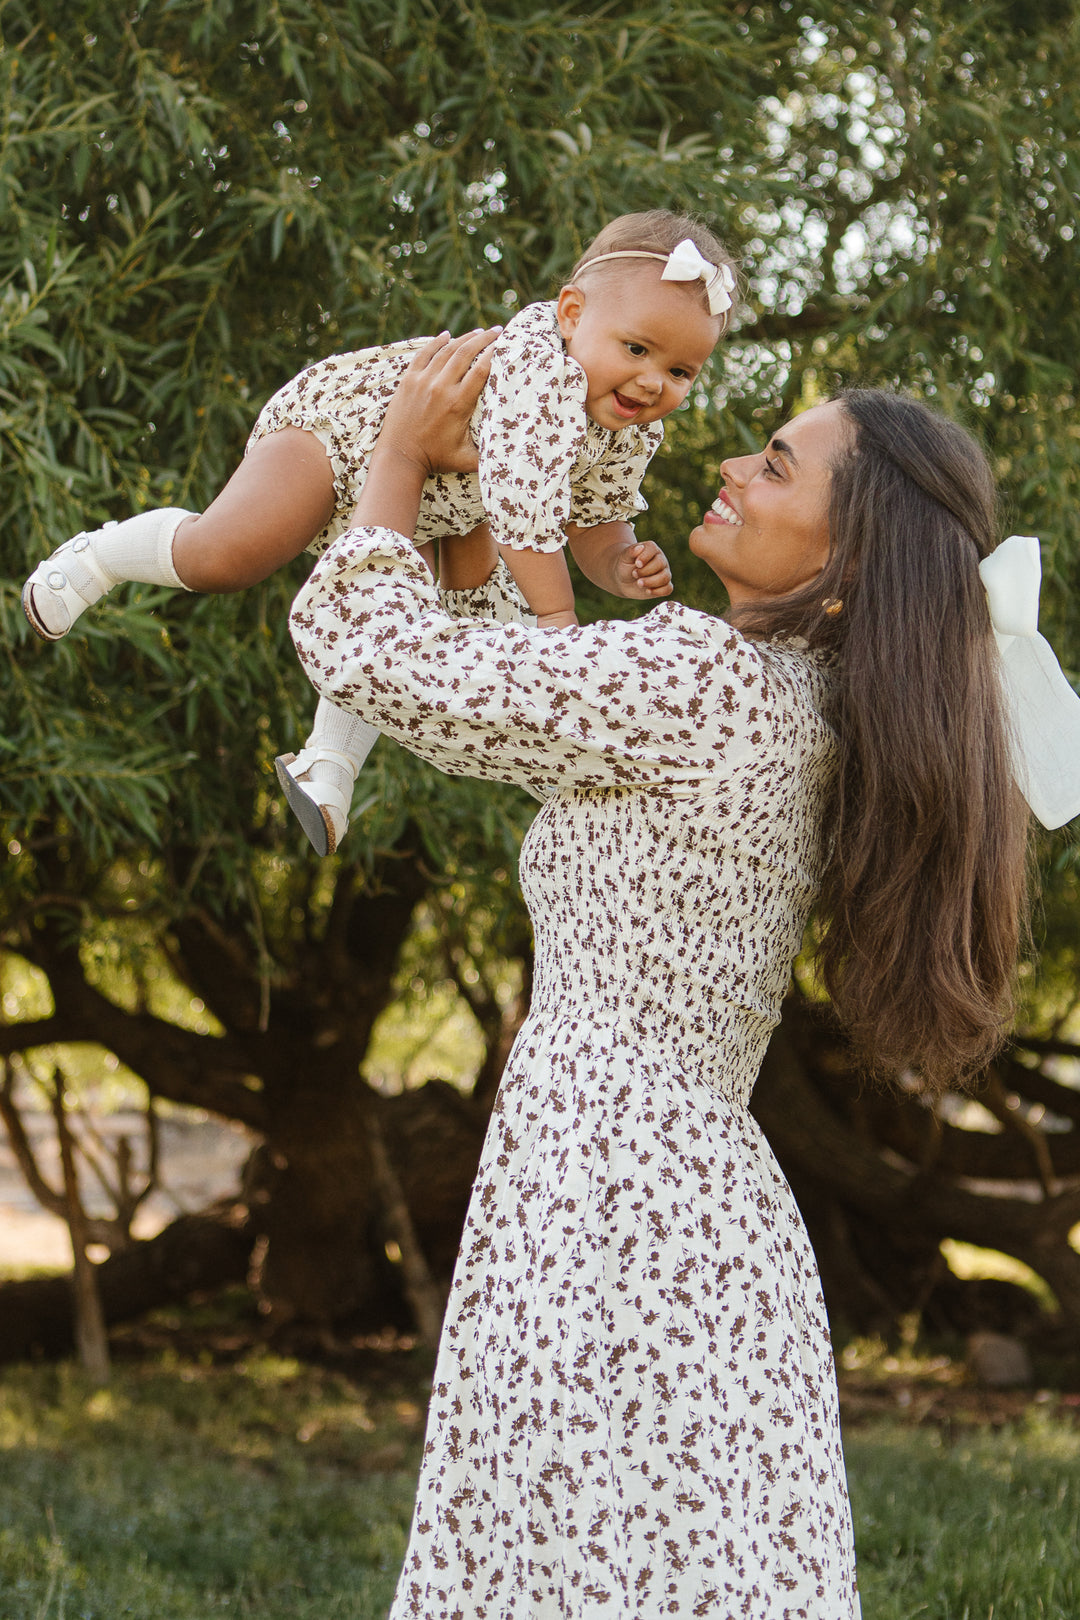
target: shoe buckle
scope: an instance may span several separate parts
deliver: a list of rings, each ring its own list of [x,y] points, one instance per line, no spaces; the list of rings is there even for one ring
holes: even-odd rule
[[[74,538],[71,544],[72,550],[77,553],[85,550],[89,546],[90,541],[88,536],[84,531]]]
[[[47,583],[53,590],[58,592],[64,589],[67,583],[67,577],[61,570],[55,569],[48,574],[47,579]]]

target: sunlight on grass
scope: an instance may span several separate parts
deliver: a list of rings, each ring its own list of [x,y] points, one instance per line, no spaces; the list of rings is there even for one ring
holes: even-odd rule
[[[342,1377],[287,1360],[259,1356],[231,1369],[160,1363],[120,1367],[113,1388],[93,1394],[72,1367],[7,1370],[0,1391],[0,1615],[10,1620],[208,1620],[217,1615],[264,1620],[373,1620],[388,1608],[405,1545],[422,1427],[424,1371],[404,1356],[401,1380],[374,1394],[362,1393]]]
[[[420,1450],[429,1365],[420,1355],[401,1353],[372,1360],[369,1383],[361,1388],[341,1375],[260,1351],[230,1367],[168,1354],[152,1362],[120,1363],[111,1388],[93,1392],[72,1366],[7,1369],[0,1384],[0,1617],[9,1620],[384,1620],[405,1546]],[[1080,1430],[1042,1406],[1014,1428],[952,1430],[879,1421],[854,1427],[846,1436],[865,1620],[1076,1620],[1080,1605]],[[851,1354],[865,1368],[888,1352],[867,1340]]]
[[[860,1583],[865,1620],[1035,1620],[1074,1620],[1080,1612],[1080,1431],[1039,1414],[1013,1430],[968,1432],[952,1444],[937,1429],[879,1426],[847,1437],[845,1443],[854,1512]]]

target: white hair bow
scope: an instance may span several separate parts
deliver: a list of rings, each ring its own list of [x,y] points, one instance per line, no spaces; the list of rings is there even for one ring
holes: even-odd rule
[[[715,317],[731,308],[736,287],[734,274],[728,265],[716,265],[705,259],[691,239],[687,238],[680,241],[667,257],[661,280],[685,282],[700,279],[704,281],[710,312]]]
[[[1003,686],[1010,725],[1017,784],[1035,816],[1049,829],[1057,828],[1080,813],[1080,698],[1068,683],[1048,642],[1037,632],[1041,568],[1039,541],[1033,536],[1011,536],[978,565],[1002,662]]]

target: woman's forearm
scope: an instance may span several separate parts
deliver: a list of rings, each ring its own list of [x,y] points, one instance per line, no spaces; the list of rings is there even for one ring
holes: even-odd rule
[[[390,528],[412,540],[414,535],[425,478],[434,471],[475,471],[478,456],[468,428],[471,415],[488,374],[491,349],[501,329],[496,328],[453,339],[444,333],[423,347],[404,373],[389,404],[361,494],[352,515],[351,525]]]
[[[392,529],[410,539],[414,536],[427,469],[414,459],[380,438],[372,454],[366,479],[350,518],[349,527],[374,526]]]
[[[489,371],[490,351],[501,329],[469,333],[465,338],[453,340],[445,333],[425,346],[405,371],[389,404],[361,494],[351,518],[351,525],[390,528],[412,540],[414,535],[425,478],[434,471],[475,471],[477,452],[469,432],[469,420]]]

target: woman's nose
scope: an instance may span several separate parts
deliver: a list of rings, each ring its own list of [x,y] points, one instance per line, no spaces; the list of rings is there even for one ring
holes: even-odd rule
[[[748,480],[752,473],[754,463],[760,460],[760,456],[749,455],[727,459],[720,465],[721,476],[725,482],[742,487]]]

